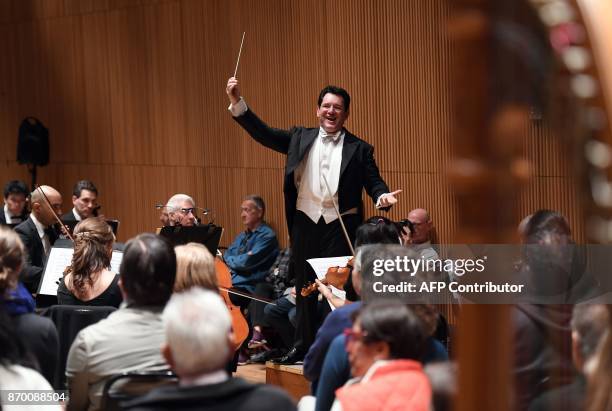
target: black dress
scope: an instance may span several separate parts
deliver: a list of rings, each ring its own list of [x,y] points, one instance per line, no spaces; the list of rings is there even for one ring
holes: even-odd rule
[[[115,277],[109,286],[99,296],[87,301],[83,301],[76,297],[67,287],[64,280],[60,281],[57,293],[58,300],[58,304],[63,305],[103,306],[112,306],[118,308],[122,301],[122,296],[118,285],[119,275],[115,275]]]

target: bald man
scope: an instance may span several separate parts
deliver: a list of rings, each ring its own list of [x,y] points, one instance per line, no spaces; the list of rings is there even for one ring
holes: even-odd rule
[[[26,251],[26,259],[24,267],[20,275],[20,279],[32,294],[36,292],[42,275],[46,258],[58,236],[57,234],[51,227],[55,222],[55,218],[51,209],[39,191],[35,190],[31,194],[32,211],[28,219],[18,225],[15,229],[24,244]],[[53,209],[60,216],[62,212],[62,197],[60,193],[52,187],[48,186],[41,186]]]
[[[433,228],[433,223],[427,210],[422,208],[418,208],[410,211],[407,218],[413,225],[414,229],[413,232],[408,231],[406,226],[401,234],[404,245],[418,251],[421,258],[428,259],[439,259],[438,254],[431,244],[431,236]]]

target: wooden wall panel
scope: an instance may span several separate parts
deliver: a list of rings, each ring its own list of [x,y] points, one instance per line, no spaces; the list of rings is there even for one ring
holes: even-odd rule
[[[445,23],[450,11],[445,1],[293,0],[0,0],[0,131],[0,177],[3,181],[16,177],[29,181],[25,168],[14,163],[18,122],[27,115],[37,115],[51,130],[51,165],[40,170],[39,181],[57,186],[65,194],[65,208],[69,210],[71,185],[78,179],[89,178],[99,186],[104,214],[122,220],[119,238],[124,240],[142,231],[153,231],[159,220],[153,205],[180,191],[191,194],[201,206],[215,209],[217,222],[225,227],[224,246],[241,230],[238,207],[245,194],[260,193],[268,203],[268,218],[286,244],[286,231],[282,193],[284,157],[253,142],[228,115],[225,83],[233,71],[242,32],[247,31],[238,75],[248,105],[272,126],[285,127],[296,125],[317,126],[315,113],[318,90],[330,83],[346,87],[354,98],[346,127],[375,146],[375,154],[382,173],[392,189],[402,188],[401,201],[389,215],[398,220],[414,207],[428,207],[434,219],[440,242],[451,241],[456,229],[456,212],[446,174],[450,157],[450,112],[449,69],[452,61]],[[518,200],[524,215],[542,207],[557,208],[568,216],[578,235],[583,231],[575,177],[561,146],[544,121],[525,129],[525,139],[534,168],[533,180]],[[369,199],[365,199],[367,214],[376,213]]]

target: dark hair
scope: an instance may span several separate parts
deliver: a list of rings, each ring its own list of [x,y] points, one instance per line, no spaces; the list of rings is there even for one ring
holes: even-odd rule
[[[92,192],[98,195],[98,191],[94,184],[91,181],[87,180],[80,180],[74,185],[73,190],[73,195],[77,197],[78,198],[80,198],[82,190],[87,190]]]
[[[249,195],[244,198],[244,201],[252,201],[256,206],[258,208],[262,210],[262,219],[265,214],[266,209],[264,200],[260,196],[251,194],[253,195]]]
[[[571,230],[567,221],[563,215],[555,211],[546,209],[542,209],[535,212],[529,219],[525,232],[525,236],[528,243],[536,243],[545,236],[553,236],[562,242],[565,242],[571,238]]]
[[[22,181],[18,180],[12,180],[5,184],[4,191],[4,198],[6,199],[11,194],[22,194],[27,198],[29,194],[28,186]]]
[[[143,233],[128,241],[120,268],[121,281],[129,302],[137,305],[152,306],[164,306],[172,294],[176,273],[176,258],[174,250],[170,242],[166,238],[149,233]]]
[[[319,95],[317,104],[319,108],[322,103],[324,96],[329,93],[342,97],[344,104],[344,109],[347,113],[349,111],[350,103],[351,99],[349,93],[345,89],[332,85],[328,85],[322,89]]]
[[[396,224],[387,218],[380,216],[375,216],[366,220],[356,231],[355,243],[355,247],[371,244],[399,244],[399,233]]]
[[[359,311],[358,317],[364,336],[364,343],[382,341],[387,343],[389,347],[389,354],[391,359],[411,359],[419,361],[422,355],[426,339],[420,319],[405,305],[396,303],[374,302],[366,305]]]

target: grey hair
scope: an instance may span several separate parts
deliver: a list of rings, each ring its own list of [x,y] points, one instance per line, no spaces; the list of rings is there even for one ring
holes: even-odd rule
[[[194,202],[193,198],[185,194],[174,194],[168,201],[166,205],[166,208],[169,213],[178,211],[181,208],[181,204],[186,201],[192,202],[190,203],[194,206],[195,206],[195,202]]]
[[[163,312],[162,319],[167,341],[171,351],[175,366],[175,370],[178,375],[192,375],[215,371],[223,368],[229,359],[231,349],[230,344],[231,320],[227,307],[220,296],[214,292],[197,287],[182,292],[173,294]]]
[[[265,208],[265,203],[262,197],[258,195],[250,194],[252,195],[247,195],[244,199],[244,201],[252,201],[258,209],[262,210],[262,219],[265,214],[266,206]]]

